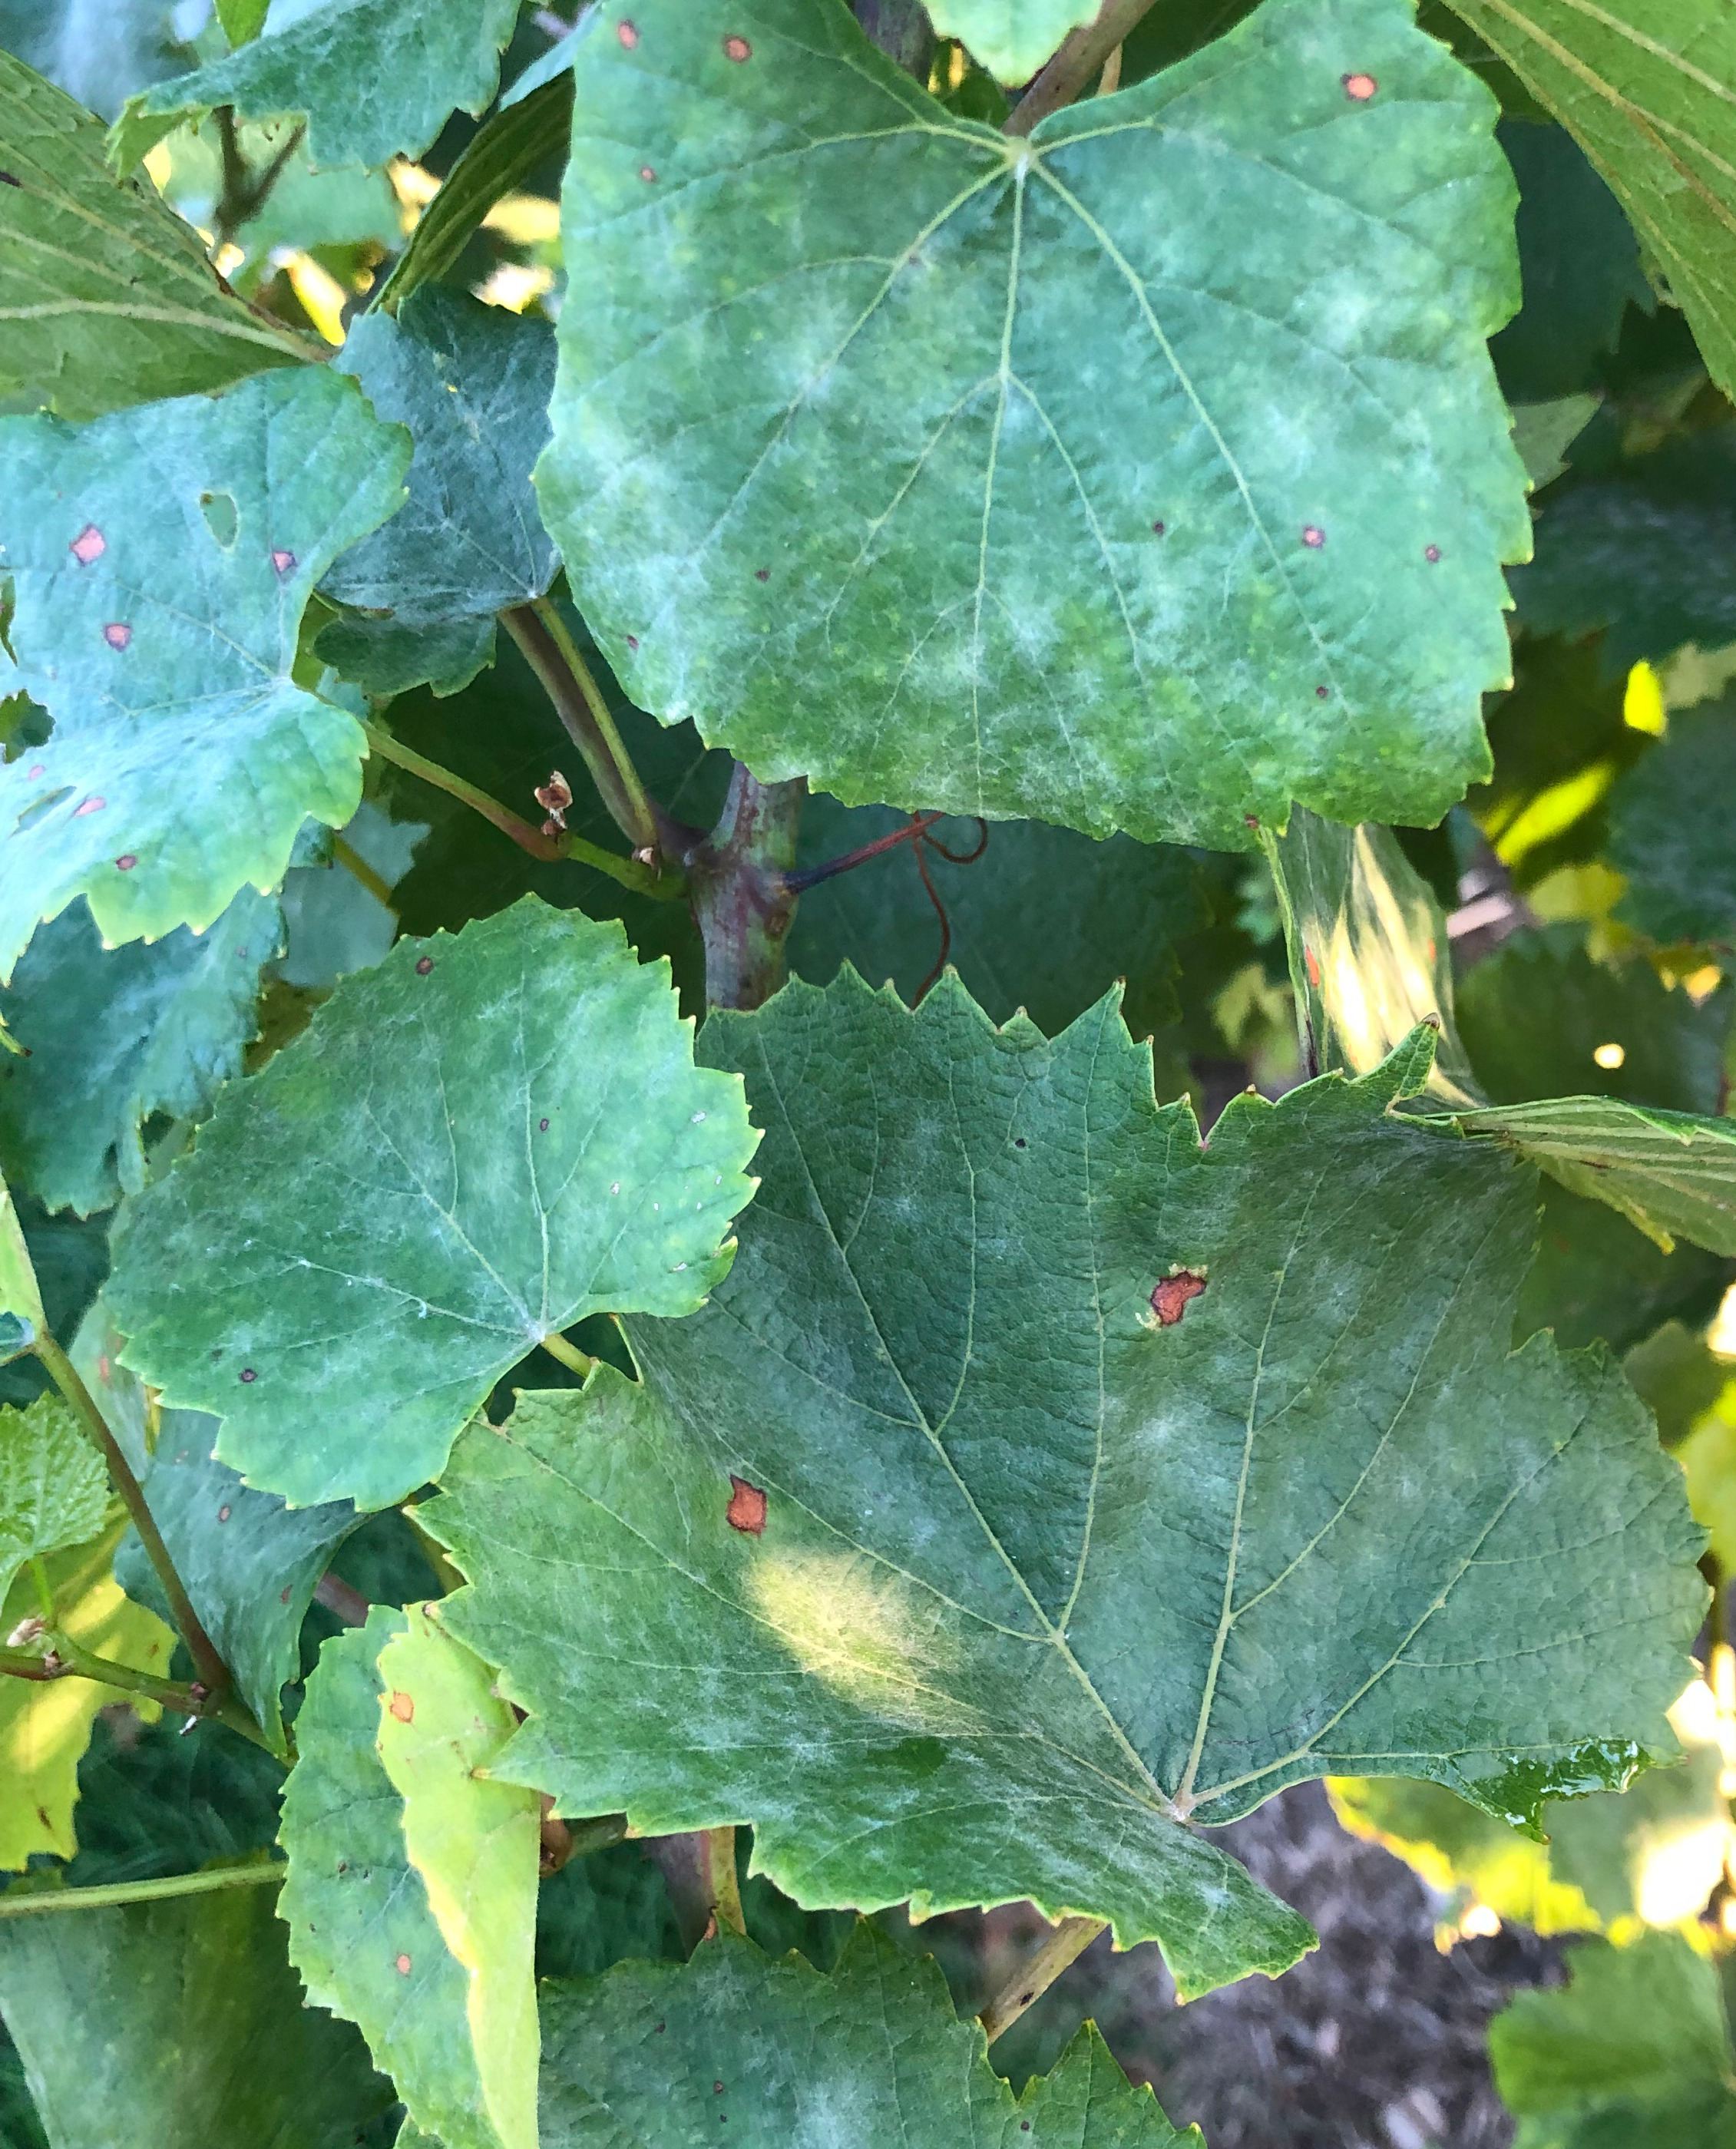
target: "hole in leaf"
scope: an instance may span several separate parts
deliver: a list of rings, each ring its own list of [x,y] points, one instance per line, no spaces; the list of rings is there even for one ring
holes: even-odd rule
[[[226,551],[234,546],[238,529],[239,519],[235,503],[232,496],[225,493],[204,492],[199,496],[199,503],[205,521],[217,543]]]

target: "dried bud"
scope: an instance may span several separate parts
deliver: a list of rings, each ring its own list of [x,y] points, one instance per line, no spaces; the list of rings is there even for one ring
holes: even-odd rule
[[[572,793],[567,781],[559,770],[551,771],[546,783],[536,788],[534,794],[537,803],[543,807],[550,817],[542,831],[547,836],[566,829],[564,813],[572,803]]]
[[[657,858],[655,847],[647,845],[634,851],[632,854],[634,861],[647,866],[655,866]]]
[[[7,1647],[22,1649],[35,1641],[45,1632],[45,1622],[39,1617],[32,1615],[23,1620],[7,1637]]]

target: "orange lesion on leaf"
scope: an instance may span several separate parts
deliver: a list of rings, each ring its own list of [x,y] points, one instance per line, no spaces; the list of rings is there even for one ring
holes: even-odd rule
[[[1152,1292],[1150,1302],[1159,1326],[1165,1328],[1181,1321],[1187,1305],[1204,1293],[1208,1285],[1205,1274],[1180,1266],[1158,1282]]]
[[[726,1509],[726,1519],[732,1529],[757,1537],[763,1533],[767,1512],[767,1496],[763,1490],[731,1473],[732,1496]]]

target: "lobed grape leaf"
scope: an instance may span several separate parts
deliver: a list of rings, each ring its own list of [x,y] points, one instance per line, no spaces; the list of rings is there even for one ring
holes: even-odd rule
[[[359,380],[379,417],[403,422],[415,443],[405,506],[392,520],[340,558],[325,579],[322,593],[349,606],[388,613],[404,625],[427,627],[493,613],[546,593],[559,569],[560,559],[542,526],[531,481],[531,469],[548,436],[547,408],[555,375],[554,335],[548,322],[479,303],[467,294],[431,285],[415,293],[395,315],[371,310],[355,322],[338,362]]]
[[[1515,2149],[1615,2149],[1620,2144],[1668,2143],[1671,2149],[1726,2149],[1736,2130],[1731,2041],[1716,1967],[1678,1934],[1653,1933],[1623,1949],[1594,1940],[1571,1950],[1572,1980],[1567,1990],[1521,1991],[1490,2026],[1490,2056],[1500,2094],[1522,2121]]]
[[[277,1496],[250,1489],[212,1453],[219,1421],[201,1412],[159,1408],[153,1444],[148,1431],[148,1399],[142,1383],[118,1361],[123,1341],[98,1310],[79,1332],[72,1356],[141,1483],[149,1508],[201,1623],[234,1677],[237,1689],[274,1751],[286,1757],[280,1701],[284,1684],[299,1675],[299,1638],[314,1593],[334,1553],[361,1519],[347,1502],[291,1509]],[[168,1621],[172,1613],[137,1532],[128,1532],[115,1559],[114,1578],[132,1599]]]
[[[392,2106],[393,2085],[371,2071],[359,2037],[303,2003],[267,1886],[246,1885],[140,1905],[39,1914],[0,1921],[0,2011],[24,2059],[27,2080],[54,2149],[189,2149],[189,2145],[248,2144],[249,2149],[345,2149],[380,2138],[365,2131]]]
[[[319,167],[385,164],[398,154],[415,159],[430,146],[455,108],[479,115],[496,95],[501,56],[517,19],[517,0],[446,0],[435,11],[406,8],[391,0],[280,0],[261,35],[227,58],[131,97],[109,138],[112,160],[124,171],[175,127],[225,105],[248,119],[305,117],[311,159]]]
[[[1051,114],[1024,141],[953,116],[868,44],[838,0],[607,0],[576,52],[574,139],[562,215],[566,258],[586,262],[591,297],[562,311],[553,439],[537,470],[546,517],[606,656],[632,697],[668,722],[687,717],[768,779],[805,774],[838,797],[1247,848],[1247,814],[1282,823],[1293,796],[1339,818],[1436,819],[1487,764],[1479,692],[1509,677],[1500,562],[1529,552],[1523,478],[1483,343],[1517,304],[1512,177],[1492,139],[1493,98],[1415,23],[1409,0],[1272,0],[1205,52],[1132,89]]]
[[[6,979],[36,927],[83,894],[106,943],[158,937],[179,925],[210,926],[248,882],[264,890],[280,879],[304,818],[341,827],[359,802],[364,735],[352,715],[295,685],[291,675],[302,606],[331,560],[396,506],[410,444],[400,430],[377,424],[353,381],[311,366],[254,378],[222,397],[154,403],[73,430],[46,415],[0,420],[7,476],[0,565],[14,581],[13,678],[54,717],[52,738],[0,769],[0,980]]]
[[[4,1603],[21,1569],[30,1561],[81,1545],[102,1532],[110,1496],[103,1460],[82,1430],[70,1407],[56,1395],[44,1393],[25,1410],[0,1409],[0,1603]]]
[[[36,1193],[48,1208],[88,1215],[143,1188],[146,1168],[140,1127],[153,1114],[199,1117],[222,1083],[241,1073],[243,1051],[255,1033],[260,974],[281,946],[282,918],[277,900],[244,888],[204,934],[182,927],[159,940],[105,949],[83,898],[37,931],[18,962],[9,991],[0,994],[0,1017],[26,1052],[0,1059],[0,1153],[13,1182]]]
[[[486,1669],[432,1625],[426,1612],[375,1609],[365,1627],[326,1643],[296,1727],[300,1754],[286,1789],[281,1839],[290,1865],[279,1907],[290,1928],[289,1952],[314,2001],[359,2024],[377,2061],[389,2070],[411,2113],[450,2149],[536,2149],[536,2018],[532,1972],[540,1811],[535,1794],[488,1780],[488,1766],[511,1730],[511,1711],[489,1692]]]
[[[115,179],[103,163],[103,129],[81,106],[6,51],[0,52],[0,395],[34,395],[71,420],[90,418],[123,405],[222,387],[248,375],[313,358],[315,350],[282,323],[253,310],[231,292],[209,263],[197,236],[148,186]]]
[[[21,1869],[38,1853],[70,1859],[77,1850],[73,1811],[78,1794],[78,1770],[98,1711],[118,1701],[128,1702],[143,1714],[154,1714],[155,1705],[91,1680],[71,1678],[46,1684],[0,1678],[0,1872]],[[159,1677],[169,1676],[174,1637],[153,1613],[127,1601],[112,1575],[113,1558],[126,1524],[118,1515],[94,1543],[51,1555],[44,1562],[60,1631],[89,1653]],[[0,1604],[0,1633],[40,1609],[30,1578],[21,1578]]]
[[[384,959],[396,939],[397,917],[390,898],[410,868],[416,847],[431,831],[425,823],[397,821],[372,801],[365,798],[337,840],[325,839],[323,859],[294,865],[285,877],[282,892],[286,944],[274,974],[281,981],[308,991],[328,991],[345,974],[373,967]]]
[[[888,1937],[862,1922],[829,1977],[795,1955],[773,1962],[747,1940],[723,1935],[705,1943],[687,1965],[627,1963],[583,1984],[545,1987],[544,2149],[695,2149],[722,2138],[752,2149],[833,2140],[908,2145],[908,2149],[1205,2149],[1196,2130],[1175,2131],[1147,2085],[1130,2085],[1092,2025],[1081,2030],[1050,2075],[1031,2081],[1019,2098],[988,2063],[981,2028],[955,2018],[943,1979],[933,1959],[904,1957]]]
[[[1736,944],[1736,848],[1731,842],[1732,818],[1736,813],[1736,705],[1723,702],[1673,716],[1667,737],[1620,779],[1610,795],[1608,857],[1627,881],[1618,916],[1660,943]]]
[[[1731,226],[1736,219],[1736,176],[1727,156],[1728,109],[1736,75],[1736,23],[1718,0],[1450,0],[1453,8],[1542,104],[1569,128],[1611,187],[1666,277],[1673,299],[1684,310],[1712,375],[1727,392],[1736,391],[1736,288],[1730,277]]]
[[[220,1105],[192,1151],[131,1206],[117,1235],[108,1301],[133,1366],[173,1404],[221,1416],[216,1454],[254,1484],[299,1504],[342,1498],[384,1507],[441,1472],[453,1438],[498,1378],[542,1341],[598,1311],[691,1311],[728,1267],[727,1223],[752,1191],[743,1170],[755,1147],[737,1080],[693,1066],[691,1028],[680,1023],[665,966],[638,966],[618,926],[551,910],[532,897],[450,938],[400,942],[379,968],[341,983],[306,1031]]]
[[[471,1583],[444,1611],[529,1717],[499,1766],[575,1814],[622,1810],[646,1833],[751,1820],[756,1865],[798,1902],[945,1908],[1018,1899],[1110,1920],[1121,1945],[1159,1939],[1185,1994],[1295,1960],[1308,1930],[1186,1824],[1230,1819],[1308,1775],[1399,1773],[1442,1782],[1521,1821],[1546,1797],[1617,1783],[1666,1730],[1703,1595],[1680,1475],[1607,1357],[1505,1346],[1534,1228],[1534,1180],[1487,1146],[1441,1140],[1388,1109],[1427,1077],[1426,1029],[1371,1077],[1231,1102],[1203,1150],[1189,1105],[1155,1105],[1150,1066],[1106,1001],[1051,1044],[1021,1021],[997,1034],[949,979],[914,1014],[846,974],[825,993],[793,984],[756,1016],[712,1015],[704,1054],[746,1072],[766,1175],[730,1277],[690,1321],[628,1324],[642,1386],[600,1366],[581,1394],[524,1395],[506,1428],[467,1432],[428,1521]]]
[[[1037,73],[1073,29],[1090,22],[1099,11],[1099,0],[934,0],[928,12],[937,33],[959,39],[984,67],[1008,85],[1023,83]]]

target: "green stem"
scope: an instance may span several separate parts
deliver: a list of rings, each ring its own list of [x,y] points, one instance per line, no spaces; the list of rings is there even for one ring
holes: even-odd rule
[[[375,723],[363,722],[370,752],[416,776],[434,788],[470,807],[534,858],[548,863],[569,859],[603,873],[631,891],[660,900],[680,900],[686,893],[685,882],[679,872],[659,872],[637,861],[623,858],[567,833],[551,838],[451,771],[413,752]]]
[[[735,767],[722,814],[711,834],[687,853],[684,860],[705,949],[707,1006],[752,1010],[764,1004],[784,981],[786,939],[796,911],[797,894],[790,884],[806,783],[802,778],[763,784],[739,762]]]
[[[1012,2026],[1105,1929],[1105,1921],[1076,1915],[1061,1920],[1015,1978],[993,1999],[979,2016],[991,2045]]]
[[[1099,77],[1110,56],[1154,4],[1154,0],[1106,0],[1094,22],[1074,32],[1033,81],[1004,123],[1003,132],[1014,137],[1029,135],[1042,118],[1071,103]]]
[[[41,1557],[34,1555],[30,1561],[32,1578],[37,1593],[40,1615],[46,1624],[52,1625],[57,1617],[54,1600],[45,1564]]]
[[[587,1376],[597,1363],[596,1360],[579,1350],[558,1331],[551,1331],[541,1339],[541,1347],[561,1364],[581,1376]]]
[[[43,1637],[48,1654],[39,1654],[28,1650],[0,1649],[0,1673],[38,1683],[52,1683],[68,1677],[77,1677],[141,1696],[188,1716],[202,1717],[216,1714],[210,1695],[196,1695],[189,1687],[158,1678],[93,1654],[52,1629]]]
[[[536,675],[567,732],[581,754],[606,809],[637,852],[662,848],[657,820],[601,694],[553,606],[542,598],[531,604],[509,607],[498,617]]]
[[[637,848],[657,847],[660,835],[658,819],[652,803],[618,729],[606,698],[556,607],[546,596],[536,600],[533,608],[544,625],[582,695],[619,778],[633,818],[634,828],[623,831],[632,836],[638,833]]]
[[[84,1382],[52,1336],[43,1332],[34,1343],[34,1351],[105,1457],[111,1481],[125,1504],[164,1590],[176,1625],[194,1659],[199,1679],[216,1700],[228,1695],[233,1684],[230,1673],[194,1610],[134,1473]]]
[[[68,1888],[13,1890],[0,1894],[0,1920],[76,1910],[116,1907],[237,1888],[280,1885],[288,1869],[281,1861],[219,1869],[140,1881]]]

